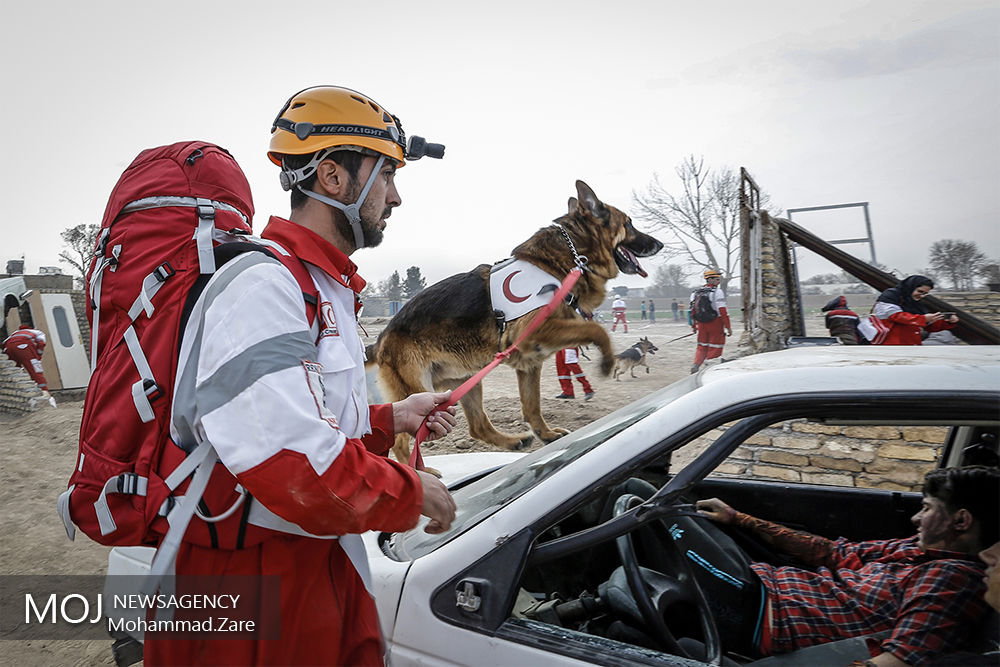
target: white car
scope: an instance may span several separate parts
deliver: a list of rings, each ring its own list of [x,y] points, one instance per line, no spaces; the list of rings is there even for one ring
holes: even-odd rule
[[[738,449],[765,431],[786,434],[794,449],[796,433],[830,433],[867,427],[942,434],[939,442],[916,448],[911,464],[953,466],[974,461],[996,462],[997,433],[1000,426],[1000,349],[990,346],[879,347],[835,346],[799,348],[747,357],[708,368],[526,455],[495,455],[513,460],[496,470],[452,484],[458,511],[451,530],[438,536],[423,532],[423,523],[404,533],[366,535],[380,619],[392,665],[444,665],[639,664],[662,665],[743,664],[750,661],[738,655],[720,655],[712,617],[683,559],[663,536],[669,532],[668,517],[686,512],[695,499],[718,496],[741,511],[823,535],[857,540],[908,536],[915,532],[908,519],[920,506],[920,493],[896,488],[866,488],[849,475],[829,475],[832,485],[742,477]],[[825,657],[810,649],[785,656],[781,664],[813,665],[853,655],[861,639],[828,644]],[[732,537],[758,561],[774,555],[735,533]],[[472,472],[489,466],[490,455],[455,455],[469,458]],[[847,468],[864,470],[869,451],[863,449]],[[119,573],[113,552],[110,571]],[[432,465],[448,470],[445,460]]]

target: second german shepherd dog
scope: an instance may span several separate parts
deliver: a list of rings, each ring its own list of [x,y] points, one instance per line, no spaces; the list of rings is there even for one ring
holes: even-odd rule
[[[647,374],[651,371],[646,362],[646,355],[655,353],[658,349],[647,337],[643,337],[635,344],[631,347],[616,355],[616,363],[614,371],[614,379],[619,381],[619,377],[629,370],[631,378],[635,378],[634,369],[637,366],[645,366]]]
[[[570,198],[568,212],[512,250],[512,255],[562,279],[575,267],[575,254],[586,257],[586,269],[571,291],[572,300],[561,304],[505,361],[516,370],[523,417],[533,431],[510,434],[498,432],[482,409],[482,384],[478,384],[460,400],[472,437],[504,449],[518,449],[531,443],[534,434],[547,443],[569,432],[565,428],[551,428],[542,417],[540,407],[540,377],[543,362],[560,349],[593,343],[602,351],[601,374],[610,375],[615,361],[608,333],[602,325],[583,318],[579,313],[589,313],[605,299],[607,281],[621,273],[647,275],[636,258],[654,255],[663,247],[661,242],[636,230],[625,213],[600,201],[587,184],[576,181],[577,197]],[[536,316],[536,310],[505,323],[498,322],[490,297],[490,265],[481,264],[468,273],[451,276],[421,291],[394,316],[375,343],[366,349],[368,359],[378,364],[379,387],[388,401],[398,401],[416,392],[454,389],[493,360],[495,354],[509,347]],[[408,434],[398,434],[393,449],[396,459],[405,463],[411,454]]]

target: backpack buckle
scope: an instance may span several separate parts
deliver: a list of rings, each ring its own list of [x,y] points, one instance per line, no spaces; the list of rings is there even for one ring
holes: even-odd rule
[[[163,390],[157,385],[155,381],[151,379],[147,379],[143,381],[143,391],[148,400],[152,402],[163,396]]]
[[[136,493],[138,489],[138,485],[139,475],[133,472],[118,474],[117,483],[117,492],[119,493],[132,495]]]
[[[196,208],[197,208],[197,212],[200,219],[214,220],[215,216],[215,209],[212,205],[208,205],[198,204]]]
[[[169,262],[165,262],[156,268],[153,273],[159,282],[164,282],[175,274],[175,271]]]

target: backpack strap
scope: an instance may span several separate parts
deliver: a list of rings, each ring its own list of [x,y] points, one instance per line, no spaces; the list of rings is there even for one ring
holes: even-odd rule
[[[250,242],[264,246],[271,250],[270,254],[283,264],[290,272],[299,284],[306,307],[306,313],[314,338],[318,338],[319,328],[317,321],[317,316],[319,301],[319,294],[314,282],[303,262],[289,253],[285,248],[273,240],[256,237],[251,237]]]

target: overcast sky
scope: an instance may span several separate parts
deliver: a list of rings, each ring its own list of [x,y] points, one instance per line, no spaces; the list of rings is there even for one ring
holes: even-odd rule
[[[0,171],[3,207],[0,266],[24,254],[27,271],[58,263],[61,230],[79,223],[100,223],[108,194],[122,171],[141,149],[185,139],[205,139],[227,147],[245,170],[254,192],[257,232],[271,214],[288,214],[288,200],[266,155],[272,118],[292,93],[315,84],[337,84],[361,90],[400,117],[407,132],[447,145],[446,159],[411,163],[396,176],[404,205],[392,214],[382,247],[353,255],[369,282],[416,264],[430,282],[507,256],[513,247],[563,212],[577,178],[586,181],[603,200],[630,212],[632,191],[643,189],[657,171],[667,186],[677,185],[672,170],[687,154],[703,155],[709,166],[746,167],[780,209],[868,201],[878,261],[904,274],[926,267],[928,246],[943,237],[975,241],[989,257],[1000,258],[1000,222],[997,209],[1000,174],[1000,3],[995,0],[770,1],[500,2],[286,2],[175,0],[168,2],[6,3],[0,45],[5,139]],[[864,235],[861,210],[794,218],[829,239]],[[803,276],[833,269],[804,259]],[[640,286],[648,282],[632,276],[615,283]],[[845,248],[867,259],[866,248]],[[646,261],[651,276],[660,258]]]

